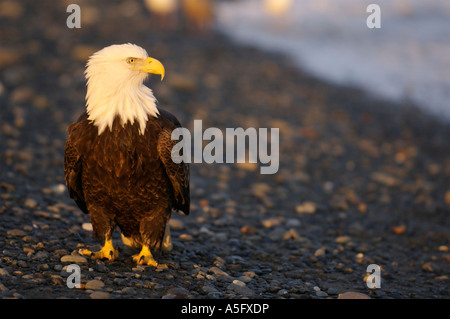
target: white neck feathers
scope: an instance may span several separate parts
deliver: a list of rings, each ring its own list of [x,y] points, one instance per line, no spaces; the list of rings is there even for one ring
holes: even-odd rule
[[[113,123],[116,117],[119,117],[122,126],[129,122],[132,126],[136,120],[139,126],[139,133],[144,134],[149,115],[150,116],[157,117],[159,114],[156,104],[156,99],[153,94],[151,89],[142,84],[135,86],[129,85],[108,89],[107,84],[97,88],[89,79],[86,99],[88,120],[92,121],[98,128],[99,136],[108,126],[111,131]]]

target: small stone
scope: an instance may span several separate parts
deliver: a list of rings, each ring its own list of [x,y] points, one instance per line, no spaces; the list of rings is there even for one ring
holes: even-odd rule
[[[199,232],[207,235],[210,236],[214,235],[214,232],[213,232],[206,227],[204,226],[202,226],[199,231]]]
[[[188,234],[182,234],[178,237],[181,239],[186,241],[190,241],[194,238],[190,235]]]
[[[335,242],[340,244],[344,244],[349,242],[352,239],[348,236],[340,236],[336,238]]]
[[[297,232],[293,229],[291,227],[291,229],[284,233],[283,236],[283,240],[295,240],[300,238],[300,237]]]
[[[85,257],[76,255],[64,255],[66,256],[62,256],[60,260],[62,262],[80,263],[87,263],[87,259]]]
[[[256,227],[252,226],[246,226],[248,225],[241,227],[241,232],[244,234],[249,235],[256,234],[257,230],[256,231]]]
[[[0,292],[5,292],[9,291],[9,289],[0,282]]]
[[[244,275],[242,277],[241,275],[238,279],[238,280],[243,282],[244,283],[249,283],[252,279],[251,277]]]
[[[0,277],[5,277],[9,276],[9,274],[7,270],[3,268],[0,268]]]
[[[284,297],[282,296],[287,296],[289,293],[287,289],[280,289],[277,293],[277,295],[281,296]]]
[[[272,189],[270,185],[266,183],[253,183],[251,186],[251,190],[253,195],[256,197],[260,198],[264,198],[266,193],[271,192]]]
[[[327,293],[330,295],[337,295],[338,293],[337,289],[336,289],[332,287],[331,287],[327,289]]]
[[[333,191],[334,187],[335,186],[333,182],[329,181],[327,181],[323,183],[323,190],[327,193],[331,193]]]
[[[245,283],[241,281],[236,279],[235,281],[234,279],[232,283],[241,287],[245,287],[246,285]]]
[[[17,54],[16,50],[11,49],[2,47],[0,50],[0,67],[4,67],[7,66],[12,65],[19,62],[21,58],[19,54]],[[0,9],[0,15],[2,14]]]
[[[34,212],[34,216],[38,217],[51,218],[52,216],[52,214],[48,212],[39,210]]]
[[[202,292],[206,294],[219,293],[219,292],[215,287],[208,285],[206,285],[201,288]]]
[[[281,220],[280,218],[270,218],[266,219],[261,222],[264,227],[267,228],[271,228],[275,226],[280,224]]]
[[[301,205],[296,205],[296,212],[300,214],[312,214],[316,212],[316,207],[315,203],[308,201],[301,203]]]
[[[372,179],[377,182],[385,185],[391,187],[399,185],[401,182],[400,180],[393,176],[387,173],[381,172],[373,172],[371,176]]]
[[[449,277],[445,275],[440,276],[436,277],[435,276],[435,280],[441,281],[445,281],[449,279]]]
[[[67,284],[66,280],[62,277],[59,275],[51,275],[51,279],[53,284],[56,285],[63,285]]]
[[[38,265],[38,271],[45,271],[49,269],[50,268],[48,264],[40,264],[42,265]]]
[[[205,278],[212,281],[216,281],[217,280],[215,276],[208,274],[207,274]]]
[[[421,269],[427,272],[433,272],[434,270],[433,266],[431,262],[426,262],[428,263],[423,264],[421,268],[423,268]]]
[[[41,110],[42,110],[46,109],[49,105],[49,100],[44,96],[35,96],[33,100],[33,105],[37,108]]]
[[[100,291],[96,291],[92,293],[91,292],[90,297],[92,299],[111,299],[112,297],[108,292]]]
[[[102,281],[98,280],[91,280],[87,282],[85,286],[85,289],[88,289],[95,290],[103,288],[105,284]]]
[[[205,273],[201,272],[199,272],[196,276],[197,279],[204,279],[205,277]]]
[[[44,259],[48,258],[49,254],[48,252],[44,251],[40,251],[36,253],[33,257],[33,259]]]
[[[358,211],[361,213],[365,213],[367,210],[367,205],[364,203],[359,203],[358,206]]]
[[[88,223],[83,223],[82,225],[82,229],[86,230],[87,231],[93,231],[93,227],[92,224],[87,222]]]
[[[213,274],[218,275],[229,276],[229,274],[219,268],[215,266],[214,266],[210,268],[209,268],[208,272]]]
[[[44,249],[45,247],[43,243],[41,242],[37,243],[37,244],[32,247],[37,250]]]
[[[214,267],[209,268],[208,272],[212,274],[216,275],[216,277],[221,278],[231,278],[231,276],[229,274],[222,270],[217,267],[214,266]]]
[[[200,199],[198,202],[200,206],[204,207],[208,207],[209,205],[209,203],[207,199]]]
[[[183,229],[184,228],[184,224],[181,220],[172,218],[172,219],[169,220],[169,225],[172,229],[179,230]]]
[[[132,295],[136,294],[136,292],[134,288],[130,287],[125,287],[120,291],[123,293],[127,294]]]
[[[187,289],[180,287],[173,287],[175,288],[171,288],[167,291],[167,295],[172,295],[176,298],[186,298],[189,296],[189,292]]]
[[[27,198],[25,201],[24,205],[25,203],[25,207],[26,206],[30,208],[35,208],[37,205],[37,201],[31,198]]]
[[[26,232],[22,231],[24,230],[16,229],[10,229],[12,230],[8,230],[7,233],[8,236],[14,236],[21,237],[26,236]]]
[[[370,297],[368,295],[361,293],[349,291],[350,292],[345,292],[341,294],[339,294],[337,299],[370,299]]]
[[[60,211],[60,207],[59,209],[58,205],[51,205],[47,206],[47,209],[52,212],[55,213],[59,213]]]
[[[11,100],[16,103],[20,103],[29,102],[31,101],[35,94],[34,90],[31,88],[27,86],[20,86],[12,91],[11,96]]]
[[[443,252],[449,252],[449,247],[445,245],[441,245],[440,247],[439,245],[438,251]]]
[[[240,286],[233,283],[231,283],[226,289],[234,292],[239,295],[247,296],[251,296],[255,294],[254,293],[253,290],[252,290],[246,286]]]
[[[135,272],[144,272],[146,270],[146,266],[138,265],[137,266],[132,268],[132,271]]]
[[[402,224],[401,225],[392,227],[391,230],[394,234],[399,235],[401,235],[405,233],[407,228],[406,229],[406,225]]]
[[[19,18],[24,12],[24,6],[20,3],[19,3],[12,1],[3,1],[0,5],[0,17],[5,18],[13,18],[11,19]]]
[[[320,247],[322,248],[317,249],[314,254],[315,257],[316,255],[316,257],[325,255],[326,248],[324,247]]]
[[[105,273],[110,271],[109,270],[108,268],[103,261],[98,260],[96,261],[96,265],[95,267],[96,271]],[[134,272],[135,271],[134,268],[132,268]]]
[[[317,297],[327,297],[328,295],[326,292],[319,290],[315,292]]]
[[[54,251],[53,254],[59,256],[63,256],[68,254],[68,251],[65,249],[58,249]]]
[[[4,182],[0,182],[0,188],[2,188],[8,191],[13,191],[15,190],[15,186],[11,184]]]

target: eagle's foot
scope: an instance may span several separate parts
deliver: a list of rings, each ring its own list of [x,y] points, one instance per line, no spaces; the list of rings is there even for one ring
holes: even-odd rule
[[[154,267],[158,267],[158,263],[152,256],[142,255],[141,253],[139,254],[133,255],[133,259],[137,264],[138,265],[149,265]]]
[[[167,266],[163,264],[159,264],[153,257],[148,246],[143,244],[141,252],[138,254],[133,255],[133,259],[137,264],[138,265],[147,265],[155,267],[163,267],[167,268]]]
[[[112,240],[106,240],[104,246],[102,247],[100,251],[94,252],[91,251],[87,249],[80,249],[79,252],[80,254],[88,256],[91,256],[92,259],[107,259],[111,261],[115,260],[118,256],[118,250],[114,249],[112,242]]]
[[[104,246],[100,251],[94,252],[87,249],[80,249],[80,253],[84,255],[91,256],[92,259],[107,259],[111,261],[115,260],[118,256],[118,252],[119,251],[115,250],[104,249]]]
[[[170,252],[173,248],[173,245],[171,239],[169,224],[166,224],[166,226],[164,236],[161,247],[162,251],[166,252]]]

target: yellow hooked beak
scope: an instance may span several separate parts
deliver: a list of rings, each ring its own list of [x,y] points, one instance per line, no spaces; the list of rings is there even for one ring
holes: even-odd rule
[[[146,63],[142,66],[141,71],[154,74],[158,74],[161,75],[161,81],[162,81],[165,75],[165,69],[163,65],[159,60],[149,57],[148,56]]]

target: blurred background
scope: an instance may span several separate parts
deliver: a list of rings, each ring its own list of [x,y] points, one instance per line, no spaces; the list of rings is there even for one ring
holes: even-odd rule
[[[358,87],[372,94],[399,102],[406,100],[417,104],[431,114],[450,120],[450,25],[450,2],[443,0],[398,0],[394,1],[384,0],[375,1],[345,0],[336,1],[328,0],[309,1],[305,0],[244,0],[219,3],[217,10],[217,27],[239,42],[282,53],[289,55],[299,67],[319,77],[334,83]],[[366,20],[372,12],[365,12],[370,3],[377,3],[381,10],[381,29],[369,29],[366,25]]]
[[[36,8],[35,20],[21,20],[28,10],[32,10],[26,1],[0,1],[0,18],[2,22],[2,47],[0,53],[0,63],[6,64],[21,58],[25,52],[12,52],[8,44],[20,42],[31,53],[53,41],[57,41],[56,52],[69,53],[72,58],[82,62],[94,51],[111,43],[141,40],[140,42],[152,39],[151,47],[155,50],[164,46],[166,34],[180,34],[178,41],[189,43],[189,38],[212,36],[212,30],[219,31],[239,43],[285,54],[300,69],[331,83],[360,88],[371,94],[397,102],[407,101],[416,104],[430,114],[450,120],[450,76],[450,2],[443,0],[430,0],[425,2],[420,0],[376,1],[381,9],[381,29],[369,29],[366,25],[366,19],[371,14],[365,11],[372,1],[342,0],[337,3],[330,0],[308,1],[304,0],[127,0],[106,5],[91,1],[76,1],[81,7],[81,29],[68,29],[64,23],[69,14],[64,10],[72,1],[42,0]],[[184,78],[175,76],[174,81],[183,84]],[[9,20],[20,22],[16,24],[8,24]],[[25,41],[24,35],[31,37],[29,42]],[[85,37],[96,40],[90,44]],[[131,35],[126,26],[130,26],[133,30]]]

